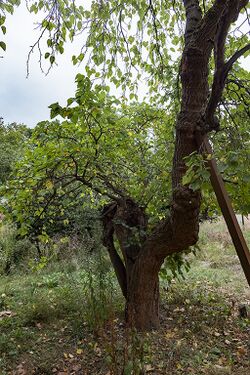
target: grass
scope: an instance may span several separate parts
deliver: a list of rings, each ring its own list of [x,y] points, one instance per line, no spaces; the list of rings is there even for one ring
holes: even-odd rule
[[[198,374],[224,374],[245,375],[250,372],[248,359],[249,355],[247,344],[249,332],[249,318],[239,318],[239,307],[242,303],[248,305],[250,299],[248,287],[229,237],[222,222],[210,224],[205,222],[201,229],[200,249],[196,256],[188,255],[192,266],[184,281],[173,281],[170,287],[162,286],[161,327],[159,331],[146,334],[140,334],[126,329],[123,322],[122,298],[113,277],[106,265],[93,269],[93,264],[89,267],[56,266],[29,274],[14,274],[0,279],[0,312],[9,311],[9,316],[0,317],[0,375],[14,374],[18,375],[31,374],[94,374],[113,375],[124,374]],[[250,230],[246,229],[245,234],[250,243]]]
[[[199,244],[200,250],[195,258],[192,259],[192,267],[189,273],[188,277],[195,281],[196,280],[212,281],[213,285],[223,290],[227,289],[229,293],[233,292],[236,298],[238,294],[239,296],[244,299],[244,295],[248,295],[248,285],[246,280],[237,255],[230,236],[226,228],[224,221],[220,220],[214,223],[204,223],[201,227],[200,239]],[[250,221],[248,227],[243,231],[246,241],[250,248]]]

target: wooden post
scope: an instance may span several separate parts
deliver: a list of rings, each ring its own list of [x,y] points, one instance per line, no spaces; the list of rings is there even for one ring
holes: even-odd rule
[[[240,226],[238,222],[235,214],[228,194],[225,188],[225,185],[222,178],[217,166],[216,159],[212,158],[206,161],[206,162],[210,172],[210,179],[220,207],[225,220],[233,242],[240,261],[242,267],[249,285],[250,287],[250,254],[249,250],[242,233]],[[206,155],[210,154],[212,156],[213,152],[207,136],[203,136],[203,137],[199,134],[196,135],[197,142],[203,153]]]

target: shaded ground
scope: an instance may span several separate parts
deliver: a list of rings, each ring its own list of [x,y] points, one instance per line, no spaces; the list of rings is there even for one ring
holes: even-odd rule
[[[47,274],[2,278],[0,289],[0,351],[0,375],[51,374],[65,375],[70,374],[101,374],[105,375],[132,374],[223,374],[246,375],[250,373],[249,332],[249,314],[250,296],[248,287],[228,235],[222,223],[213,224],[205,224],[202,230],[200,244],[202,251],[195,256],[189,256],[192,267],[185,280],[173,282],[170,288],[162,283],[161,327],[159,331],[146,334],[140,334],[127,330],[123,323],[121,296],[116,291],[116,286],[107,284],[107,280],[98,280],[98,293],[90,292],[93,281],[87,281],[81,270],[70,274],[58,272]],[[250,231],[246,229],[245,234],[249,241]]]

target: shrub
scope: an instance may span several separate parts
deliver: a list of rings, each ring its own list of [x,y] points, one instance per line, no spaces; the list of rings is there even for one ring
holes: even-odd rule
[[[30,242],[28,238],[18,239],[17,235],[17,231],[14,225],[9,224],[5,224],[0,227],[0,274],[7,274],[14,270],[18,267],[19,268],[28,269],[28,259],[32,256],[34,257],[36,254],[36,249],[34,245]]]

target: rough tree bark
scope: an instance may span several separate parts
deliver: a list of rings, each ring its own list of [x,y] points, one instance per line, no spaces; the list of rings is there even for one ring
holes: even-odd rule
[[[161,266],[166,256],[183,250],[196,243],[198,239],[199,225],[199,214],[201,198],[200,192],[195,192],[182,184],[182,178],[186,171],[184,158],[195,151],[199,152],[199,145],[196,140],[198,132],[201,136],[218,127],[218,121],[215,116],[215,112],[221,97],[227,75],[234,62],[250,47],[248,46],[237,52],[225,63],[224,58],[224,46],[230,25],[237,19],[240,11],[248,2],[247,0],[215,0],[210,9],[203,15],[198,0],[183,0],[186,13],[185,46],[182,57],[180,71],[182,87],[181,108],[176,123],[175,151],[173,160],[172,187],[173,191],[170,215],[167,219],[159,223],[150,235],[146,236],[147,224],[145,212],[130,198],[122,199],[105,207],[103,211],[104,237],[104,244],[107,248],[126,302],[126,316],[128,323],[142,330],[157,328],[159,324],[159,285],[158,274]],[[209,67],[212,51],[214,51],[216,66],[212,88],[209,90],[208,79]],[[114,235],[118,241],[121,254],[119,255],[114,243]]]

